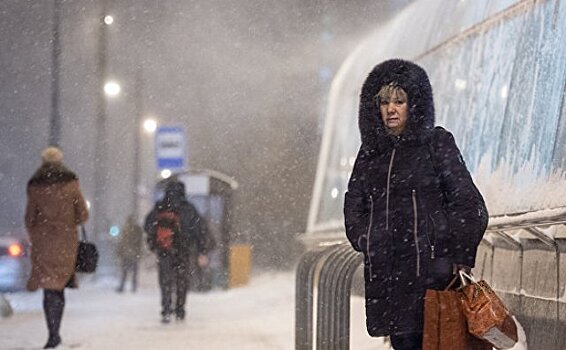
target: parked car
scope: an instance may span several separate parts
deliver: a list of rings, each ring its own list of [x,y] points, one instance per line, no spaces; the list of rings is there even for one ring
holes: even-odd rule
[[[31,270],[30,251],[30,245],[25,232],[16,231],[0,236],[0,292],[12,292],[24,290]]]

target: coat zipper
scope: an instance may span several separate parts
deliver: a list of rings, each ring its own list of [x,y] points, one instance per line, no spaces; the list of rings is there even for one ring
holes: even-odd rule
[[[372,195],[370,195],[370,213],[368,229],[367,233],[366,246],[366,250],[368,258],[369,278],[370,281],[372,281],[372,268],[371,257],[369,253],[370,245],[370,236],[372,227],[373,217],[374,204]]]
[[[414,235],[415,247],[417,255],[417,259],[416,276],[420,278],[420,254],[418,240],[418,226],[417,205],[417,196],[416,191],[414,188],[412,191],[413,213],[414,211],[414,226],[413,231]]]
[[[390,160],[388,171],[387,179],[386,200],[386,231],[389,231],[389,207],[390,187],[390,180],[393,163],[394,158],[395,156],[396,148],[393,148],[392,154]]]

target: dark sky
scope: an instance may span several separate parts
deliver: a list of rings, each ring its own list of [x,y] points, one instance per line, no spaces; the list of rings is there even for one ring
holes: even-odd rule
[[[120,96],[108,101],[105,145],[108,157],[105,206],[106,224],[121,224],[131,208],[133,142],[136,74],[143,74],[143,114],[158,118],[160,122],[182,124],[186,128],[191,166],[215,169],[234,177],[241,185],[235,194],[234,231],[251,239],[258,248],[284,256],[293,234],[304,231],[315,173],[325,97],[331,81],[320,71],[333,73],[364,36],[389,18],[409,1],[253,0],[232,1],[123,0],[108,2],[108,12],[115,17],[115,23],[107,29],[107,74],[120,82],[123,90]],[[0,229],[21,228],[25,199],[25,184],[39,163],[39,152],[47,143],[51,105],[51,38],[53,1],[8,0],[0,2],[0,120],[2,126],[0,130]],[[62,53],[60,83],[61,146],[65,154],[65,162],[78,174],[86,196],[94,197],[97,73],[96,66],[99,1],[61,1],[61,37]],[[142,182],[150,191],[153,182],[151,138],[142,134],[140,150],[144,156]]]

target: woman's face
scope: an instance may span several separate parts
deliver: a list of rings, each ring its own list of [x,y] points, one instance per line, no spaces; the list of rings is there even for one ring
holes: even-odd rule
[[[380,112],[382,120],[386,128],[394,135],[398,136],[403,132],[406,126],[408,115],[408,110],[406,98],[402,97],[399,93],[393,93],[387,97],[381,97],[378,99]]]

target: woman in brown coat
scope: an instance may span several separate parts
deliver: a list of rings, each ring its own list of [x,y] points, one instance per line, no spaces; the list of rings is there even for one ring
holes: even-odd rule
[[[32,246],[31,251],[32,269],[30,278],[27,285],[28,290],[33,291],[40,288],[44,289],[44,297],[43,304],[49,335],[48,341],[44,348],[56,348],[61,342],[59,331],[65,301],[64,292],[64,287],[77,287],[74,274],[78,246],[77,225],[84,223],[88,218],[87,206],[80,190],[77,176],[62,164],[62,153],[57,147],[48,147],[42,153],[43,164],[28,182],[27,191],[28,199],[25,216],[25,222]]]

